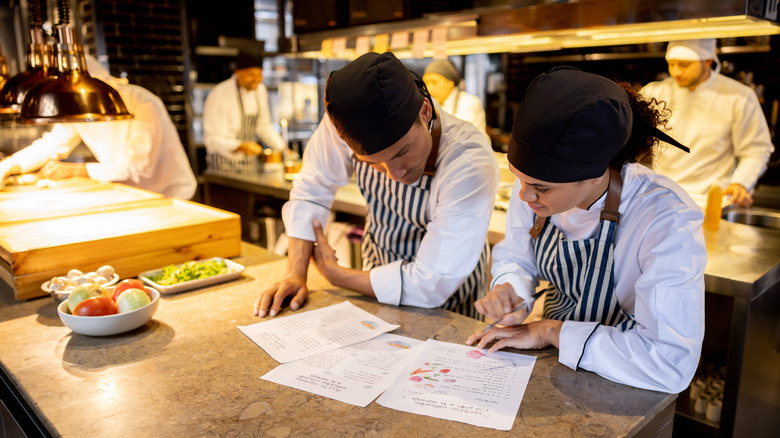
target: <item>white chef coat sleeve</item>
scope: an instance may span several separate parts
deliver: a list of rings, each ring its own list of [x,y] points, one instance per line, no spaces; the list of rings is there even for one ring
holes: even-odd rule
[[[349,182],[352,172],[351,149],[338,135],[329,117],[325,115],[304,149],[303,165],[298,177],[293,183],[289,201],[283,206],[282,216],[288,237],[311,241],[316,241],[311,221],[317,218],[325,228],[335,194],[339,188]]]
[[[44,134],[38,139],[25,148],[13,154],[23,173],[31,172],[37,170],[47,162],[51,160],[55,160],[67,158],[70,153],[80,144],[81,140],[80,136],[73,128],[66,124],[56,124],[50,131]]]
[[[284,150],[285,146],[284,141],[280,134],[275,131],[272,124],[270,114],[268,93],[266,87],[261,83],[255,91],[257,93],[259,105],[258,112],[259,113],[256,130],[256,134],[264,144],[275,150],[280,151]]]
[[[639,239],[637,254],[641,271],[635,285],[635,319],[638,324],[634,329],[623,332],[618,328],[599,325],[594,329],[594,322],[564,321],[560,335],[559,362],[573,369],[580,368],[594,372],[608,379],[635,387],[672,393],[684,390],[692,378],[699,360],[704,332],[704,283],[703,274],[707,258],[701,226],[704,214],[698,208],[686,206],[651,219],[642,236],[622,236],[623,239]]]
[[[238,137],[238,128],[240,124],[239,99],[234,76],[229,79],[217,85],[208,95],[204,103],[203,118],[204,143],[209,153],[217,153],[230,159],[237,160],[244,158],[245,154],[235,152],[241,143]]]
[[[756,183],[766,169],[768,161],[774,149],[767,123],[762,109],[754,92],[750,90],[747,94],[742,105],[735,105],[734,123],[731,131],[734,153],[737,159],[737,165],[731,177],[731,183],[737,183],[752,191]]]
[[[520,182],[516,180],[512,192],[506,216],[505,233],[504,239],[495,245],[492,252],[492,266],[491,271],[493,278],[490,286],[491,290],[495,285],[507,283],[512,286],[516,294],[526,302],[530,311],[533,307],[535,300],[532,295],[539,284],[537,267],[534,258],[533,240],[528,232],[532,227],[535,216],[525,204],[519,198]]]
[[[474,270],[484,247],[499,181],[498,168],[494,157],[488,153],[466,153],[449,160],[449,164],[439,163],[433,185],[438,185],[438,194],[433,189],[430,202],[435,202],[433,214],[415,257],[411,262],[397,262],[373,268],[370,275],[371,284],[378,301],[387,304],[431,308],[441,306]],[[483,141],[475,132],[469,141],[478,138]]]

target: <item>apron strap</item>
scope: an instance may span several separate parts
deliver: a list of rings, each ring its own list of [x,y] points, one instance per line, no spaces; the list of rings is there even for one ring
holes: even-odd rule
[[[602,210],[600,216],[600,220],[607,220],[619,224],[620,218],[619,208],[622,190],[622,178],[619,171],[615,168],[610,166],[610,178],[605,206]]]
[[[622,189],[622,178],[618,169],[610,167],[610,178],[605,205],[600,214],[600,220],[607,220],[619,224],[620,216],[618,209],[620,204]],[[532,238],[536,239],[541,232],[548,218],[538,216],[529,232]]]
[[[529,233],[533,239],[536,239],[541,232],[547,220],[547,217],[545,217],[537,216],[537,217],[534,224],[530,230],[529,229]]]
[[[432,145],[431,150],[427,159],[424,172],[425,175],[433,176],[436,171],[436,163],[438,155],[439,146],[441,135],[441,125],[438,118],[432,121],[432,127],[431,131],[432,141]]]

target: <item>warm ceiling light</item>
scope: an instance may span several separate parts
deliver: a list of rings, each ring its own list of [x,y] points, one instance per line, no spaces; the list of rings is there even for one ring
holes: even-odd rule
[[[13,115],[18,114],[25,94],[34,85],[43,79],[54,75],[52,47],[47,41],[42,25],[46,20],[46,12],[41,0],[32,0],[29,4],[31,25],[30,29],[31,43],[28,49],[27,68],[21,72],[7,80],[0,90],[0,115]]]
[[[66,0],[58,0],[58,6],[60,23],[56,26],[58,41],[55,47],[56,62],[58,71],[55,79],[44,79],[30,89],[25,95],[17,122],[23,124],[40,124],[105,121],[129,119],[134,117],[128,111],[119,93],[107,83],[92,77],[88,74],[82,46],[76,42],[75,32],[69,25],[69,8]]]

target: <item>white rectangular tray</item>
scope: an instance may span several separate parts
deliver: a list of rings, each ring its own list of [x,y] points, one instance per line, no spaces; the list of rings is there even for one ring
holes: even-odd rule
[[[161,285],[151,280],[149,277],[159,276],[163,273],[163,268],[142,272],[137,276],[141,281],[156,289],[162,294],[170,294],[208,286],[238,278],[244,270],[245,267],[228,259],[216,258],[197,260],[199,262],[215,260],[219,261],[224,260],[228,269],[228,272],[210,277],[201,279],[192,280],[171,285]],[[183,263],[174,266],[180,267]]]

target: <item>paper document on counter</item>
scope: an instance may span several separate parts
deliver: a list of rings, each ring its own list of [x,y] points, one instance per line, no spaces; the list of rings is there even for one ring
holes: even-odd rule
[[[366,341],[292,362],[281,364],[263,376],[262,379],[358,406],[365,407],[380,395],[395,379],[398,374],[424,343],[415,339],[386,333]]]
[[[301,312],[288,316],[273,319],[246,326],[237,326],[242,332],[277,361],[281,363],[290,362],[364,341],[395,329],[400,326],[390,324],[371,314],[355,306],[349,300],[338,304],[319,309]]]
[[[378,404],[392,409],[501,430],[511,430],[532,371],[536,357],[504,352],[489,353],[469,346],[442,342],[429,339],[424,345],[418,355],[413,358],[386,391],[377,400]]]

